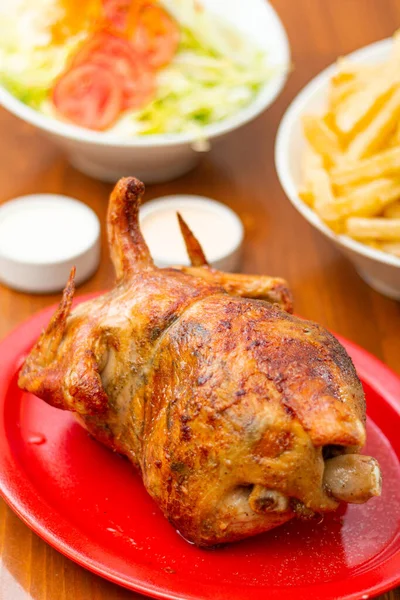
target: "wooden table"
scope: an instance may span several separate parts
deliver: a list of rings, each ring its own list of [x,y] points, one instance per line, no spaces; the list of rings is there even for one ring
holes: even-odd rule
[[[294,292],[297,312],[353,340],[400,373],[400,305],[371,290],[359,277],[353,268],[326,239],[313,229],[294,211],[281,189],[274,170],[273,148],[278,124],[289,102],[306,82],[338,56],[391,34],[400,24],[400,2],[396,0],[274,0],[274,4],[287,30],[292,47],[294,70],[284,92],[272,108],[233,137],[219,143],[193,172],[175,182],[148,187],[147,199],[174,191],[208,195],[226,203],[240,214],[246,226],[244,270],[248,272],[278,274],[288,279]],[[30,598],[37,600],[118,600],[142,597],[107,582],[76,565],[51,548],[27,528],[4,503],[0,501],[0,600],[19,600]],[[19,195],[36,192],[61,192],[83,200],[95,210],[103,224],[111,186],[88,178],[72,168],[59,151],[36,130],[2,111],[1,116],[0,164],[0,202]],[[0,338],[36,311],[56,301],[58,296],[35,296],[20,294],[0,286]],[[113,274],[103,234],[103,255],[100,269],[93,278],[79,289],[80,293],[102,289],[113,284]],[[380,597],[400,600],[400,589]]]

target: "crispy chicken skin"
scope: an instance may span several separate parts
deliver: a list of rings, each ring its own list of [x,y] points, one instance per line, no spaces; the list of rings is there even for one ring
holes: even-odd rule
[[[18,385],[56,407],[76,412],[80,421],[95,438],[128,457],[141,473],[145,486],[172,524],[189,540],[203,547],[238,540],[270,529],[296,516],[305,517],[337,509],[339,501],[363,502],[380,493],[380,469],[375,459],[357,454],[365,441],[365,403],[362,387],[348,354],[335,338],[319,325],[291,316],[291,296],[284,280],[261,276],[234,275],[217,272],[207,265],[202,249],[180,216],[179,220],[193,266],[164,269],[155,268],[138,226],[138,207],[145,188],[137,179],[125,178],[117,184],[111,196],[108,215],[108,234],[117,280],[115,288],[99,298],[80,304],[71,312],[74,289],[74,271],[70,277],[59,308],[22,367]]]

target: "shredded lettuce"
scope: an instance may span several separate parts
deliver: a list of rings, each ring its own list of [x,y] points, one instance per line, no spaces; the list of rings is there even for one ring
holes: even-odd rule
[[[37,110],[40,110],[43,103],[48,97],[49,93],[48,87],[35,87],[29,86],[28,88],[25,84],[21,83],[19,79],[10,77],[5,74],[0,74],[0,83],[13,95],[22,102]]]
[[[164,6],[181,24],[181,39],[178,51],[173,61],[157,74],[157,91],[153,100],[140,111],[130,111],[122,115],[119,121],[106,133],[124,135],[146,135],[183,132],[192,134],[200,140],[204,126],[224,120],[249,104],[271,76],[271,70],[268,66],[265,54],[238,32],[205,10],[199,10],[196,0],[163,0]],[[45,113],[54,116],[49,98],[51,89],[55,79],[63,70],[70,54],[85,34],[64,46],[44,45],[29,48],[29,52],[23,52],[9,29],[7,40],[0,52],[0,82],[13,94],[23,102]],[[0,31],[5,27],[0,17]]]
[[[186,26],[182,27],[182,36],[179,50],[172,63],[159,73],[157,94],[153,101],[141,111],[132,114],[132,119],[136,120],[141,134],[146,135],[179,132],[200,132],[203,127],[223,120],[250,103],[271,75],[271,71],[266,64],[266,56],[256,48],[250,48],[251,60],[246,65],[233,59],[209,43],[204,43],[197,34],[196,19],[193,28]]]
[[[42,110],[43,105],[48,99],[55,80],[64,69],[70,55],[87,35],[84,30],[70,38],[67,43],[60,45],[52,44],[50,29],[51,24],[62,18],[62,11],[54,0],[16,0],[2,4],[0,0],[0,31],[1,35],[0,54],[0,83],[21,101],[38,110]]]

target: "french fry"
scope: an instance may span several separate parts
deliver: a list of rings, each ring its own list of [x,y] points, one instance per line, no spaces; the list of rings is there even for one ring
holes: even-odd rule
[[[380,245],[380,249],[391,254],[395,256],[400,257],[400,242],[385,242]]]
[[[347,59],[338,59],[338,70],[331,79],[328,101],[328,112],[319,116],[308,116],[303,119],[304,134],[308,144],[302,160],[303,185],[298,194],[306,204],[311,207],[330,228],[338,233],[344,233],[373,248],[400,256],[400,30],[394,37],[390,59],[380,64],[358,64]]]
[[[346,157],[350,160],[357,160],[371,155],[373,151],[379,149],[396,127],[400,114],[400,87],[397,87],[387,101],[377,113],[368,126],[355,136],[353,140],[349,143],[346,153]]]
[[[322,168],[316,168],[310,172],[310,186],[312,194],[314,198],[314,208],[321,219],[331,225],[336,223],[341,218],[335,207],[336,201],[332,191],[330,180],[327,171]]]
[[[334,76],[332,77],[331,82],[333,86],[337,86],[347,82],[356,80],[363,81],[369,81],[371,78],[376,76],[380,69],[380,65],[360,64],[353,61],[345,57],[340,57],[337,61],[337,70]]]
[[[390,61],[393,65],[395,69],[396,68],[400,67],[400,29],[394,33],[394,34],[392,38],[393,40],[393,44],[390,57]]]
[[[383,177],[397,172],[400,173],[400,146],[382,151],[369,158],[364,159],[352,162],[345,162],[334,167],[331,172],[332,184],[337,187],[353,185],[362,181]]]
[[[383,216],[390,219],[399,219],[400,217],[400,201],[399,201],[391,203],[387,206],[383,212]]]
[[[313,208],[314,206],[314,195],[312,189],[313,170],[323,168],[323,161],[321,156],[317,153],[314,150],[308,143],[302,154],[301,161],[301,168],[303,179],[303,185],[299,190],[299,196],[307,205]]]
[[[336,64],[337,69],[331,80],[332,87],[341,87],[339,86],[353,80],[357,77],[358,73],[358,65],[345,57],[338,57]]]
[[[372,239],[370,240],[363,240],[363,244],[367,245],[367,246],[380,251],[388,253],[400,258],[400,242],[384,242],[377,240]]]
[[[334,116],[339,109],[339,105],[342,103],[353,94],[360,90],[360,82],[355,79],[351,79],[343,82],[339,85],[331,86],[329,93],[329,104],[330,110]],[[334,118],[334,123],[336,123],[336,118]]]
[[[390,96],[394,89],[394,81],[386,75],[386,71],[355,93],[350,95],[344,102],[340,104],[336,113],[335,123],[338,130],[344,137],[363,129],[363,127],[378,110],[380,106],[384,104],[385,100]]]
[[[307,179],[307,174],[315,168],[323,168],[323,161],[321,155],[316,152],[308,143],[302,154],[301,161],[301,166],[304,178]]]
[[[314,168],[309,174],[309,187],[301,189],[301,197],[307,204],[312,205],[321,218],[329,224],[334,223],[352,216],[370,217],[380,214],[385,207],[400,197],[400,180],[380,179],[373,181],[354,189],[345,196],[335,197],[333,193],[328,173],[323,169]]]
[[[339,155],[341,154],[341,148],[337,136],[327,125],[324,120],[318,117],[307,115],[303,117],[303,128],[305,137],[315,152],[321,155],[329,163],[334,163]]]
[[[377,240],[372,239],[370,240],[363,240],[363,243],[369,247],[370,247],[376,250],[382,250],[382,242],[380,242]]]
[[[390,143],[392,147],[400,146],[400,121],[397,125],[396,129],[394,131],[392,136],[390,140]]]
[[[313,209],[315,201],[313,193],[311,189],[312,188],[306,187],[301,187],[298,192],[299,196],[303,201],[306,204]]]
[[[346,220],[346,233],[351,237],[361,241],[373,238],[381,241],[396,242],[400,242],[400,219],[372,218],[351,217]]]
[[[372,217],[380,214],[385,207],[400,198],[400,180],[385,179],[381,178],[366,184],[355,188],[345,196],[338,197],[336,201],[336,209],[341,218],[345,218],[353,216],[368,217]]]
[[[365,88],[369,81],[378,74],[379,66],[373,65],[361,65],[344,58],[338,59],[338,70],[332,78],[329,94],[329,104],[331,112],[334,114],[340,110],[338,106],[351,96]]]
[[[378,70],[375,74],[365,78],[366,84],[357,92],[348,97],[347,101],[340,105],[336,114],[336,126],[339,132],[345,136],[356,133],[364,128],[394,91],[399,82],[400,56],[400,36],[397,32],[393,39],[393,45],[391,55],[389,61],[378,66]]]

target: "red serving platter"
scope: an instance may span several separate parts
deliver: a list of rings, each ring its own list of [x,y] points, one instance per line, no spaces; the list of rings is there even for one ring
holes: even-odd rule
[[[215,550],[199,550],[181,538],[163,516],[146,492],[139,477],[126,459],[108,450],[90,437],[70,413],[55,409],[17,387],[17,374],[21,363],[53,312],[52,307],[40,313],[21,326],[0,344],[0,491],[5,500],[26,524],[56,549],[86,568],[118,584],[157,598],[196,600],[243,600],[267,598],[271,600],[300,600],[365,599],[400,584],[400,379],[379,361],[350,342],[341,340],[352,357],[364,386],[368,405],[368,442],[365,452],[378,458],[383,472],[383,493],[366,504],[347,507],[322,519],[303,522],[293,521],[268,533]]]

